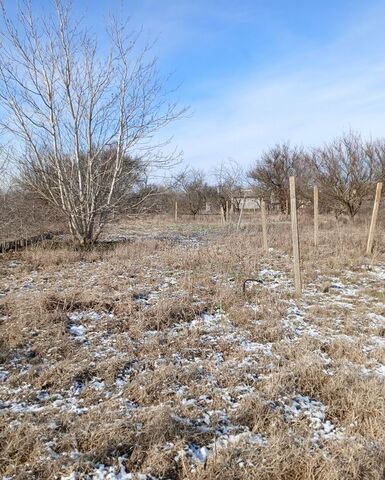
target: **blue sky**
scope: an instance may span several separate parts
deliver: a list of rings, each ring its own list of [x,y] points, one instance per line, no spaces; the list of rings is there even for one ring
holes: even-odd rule
[[[191,115],[170,126],[164,136],[173,135],[173,144],[183,150],[186,164],[209,171],[219,162],[231,157],[248,167],[266,147],[280,141],[288,140],[305,145],[320,144],[350,129],[360,131],[366,136],[382,136],[385,130],[385,2],[378,0],[326,0],[320,1],[286,0],[189,0],[74,0],[74,8],[85,15],[87,23],[96,30],[100,29],[109,11],[116,12],[121,8],[130,18],[133,29],[143,26],[145,37],[158,39],[153,52],[159,56],[162,71],[173,73],[172,82],[181,85],[176,95],[182,105],[191,105]],[[43,9],[46,2],[40,0],[39,4]]]

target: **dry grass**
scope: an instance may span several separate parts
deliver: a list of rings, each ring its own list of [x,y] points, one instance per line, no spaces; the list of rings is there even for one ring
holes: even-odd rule
[[[97,478],[116,478],[120,468],[142,479],[205,480],[221,479],[344,480],[383,479],[385,464],[385,299],[382,294],[385,265],[380,238],[372,259],[364,258],[365,225],[336,224],[333,219],[322,218],[321,245],[316,252],[312,246],[311,219],[301,216],[301,251],[305,290],[302,300],[295,299],[291,273],[290,226],[286,218],[270,218],[269,235],[271,250],[266,256],[262,251],[260,225],[250,217],[239,231],[211,223],[177,224],[148,220],[114,227],[117,234],[130,234],[130,240],[113,248],[78,253],[68,247],[38,248],[3,256],[0,260],[0,475],[15,479],[50,478]],[[249,283],[243,294],[243,281],[254,277],[261,281]]]

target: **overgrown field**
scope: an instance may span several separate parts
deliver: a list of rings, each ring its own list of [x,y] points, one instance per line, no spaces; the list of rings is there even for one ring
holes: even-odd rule
[[[263,254],[260,227],[250,221],[238,232],[223,226],[152,221],[116,226],[109,231],[109,239],[127,239],[90,252],[78,252],[64,246],[45,246],[2,256],[0,262],[0,476],[11,479],[130,479],[134,480],[241,479],[330,480],[383,479],[385,467],[385,261],[382,237],[372,258],[364,258],[367,225],[339,225],[331,219],[322,219],[318,252],[312,246],[311,221],[303,217],[300,231],[304,290],[301,300],[294,297],[289,222],[285,219],[269,220],[269,254]]]

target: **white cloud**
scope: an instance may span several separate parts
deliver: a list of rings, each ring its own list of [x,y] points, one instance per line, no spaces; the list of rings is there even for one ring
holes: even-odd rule
[[[385,116],[385,69],[383,51],[385,36],[383,8],[379,11],[369,12],[355,28],[349,27],[344,35],[330,44],[311,52],[304,47],[304,54],[276,64],[268,71],[259,72],[257,65],[255,71],[244,77],[219,80],[217,86],[211,81],[205,86],[210,89],[210,98],[192,104],[193,117],[181,121],[168,130],[174,135],[174,142],[184,150],[185,163],[209,170],[217,163],[229,157],[235,158],[247,166],[264,149],[275,142],[289,139],[292,143],[309,144],[319,144],[350,129],[360,131],[366,136],[380,136],[384,134]]]

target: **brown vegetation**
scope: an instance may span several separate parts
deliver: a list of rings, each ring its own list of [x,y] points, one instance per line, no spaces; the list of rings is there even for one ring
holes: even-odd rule
[[[303,213],[299,215],[305,291],[302,300],[294,300],[289,225],[277,217],[269,216],[269,244],[273,248],[264,255],[258,219],[247,215],[241,231],[214,224],[174,224],[158,220],[115,226],[116,232],[136,230],[136,239],[109,250],[75,251],[68,247],[37,247],[1,256],[0,360],[1,434],[0,475],[13,478],[65,478],[76,471],[77,478],[93,478],[98,471],[117,475],[120,470],[159,479],[283,479],[287,480],[334,479],[382,479],[385,463],[384,355],[385,303],[378,293],[382,287],[384,271],[382,234],[373,255],[374,265],[362,256],[367,235],[363,224],[339,224],[337,237],[335,219],[322,217],[320,247],[314,251],[310,219]],[[248,284],[245,294],[241,291],[244,278],[258,278],[262,281]]]

